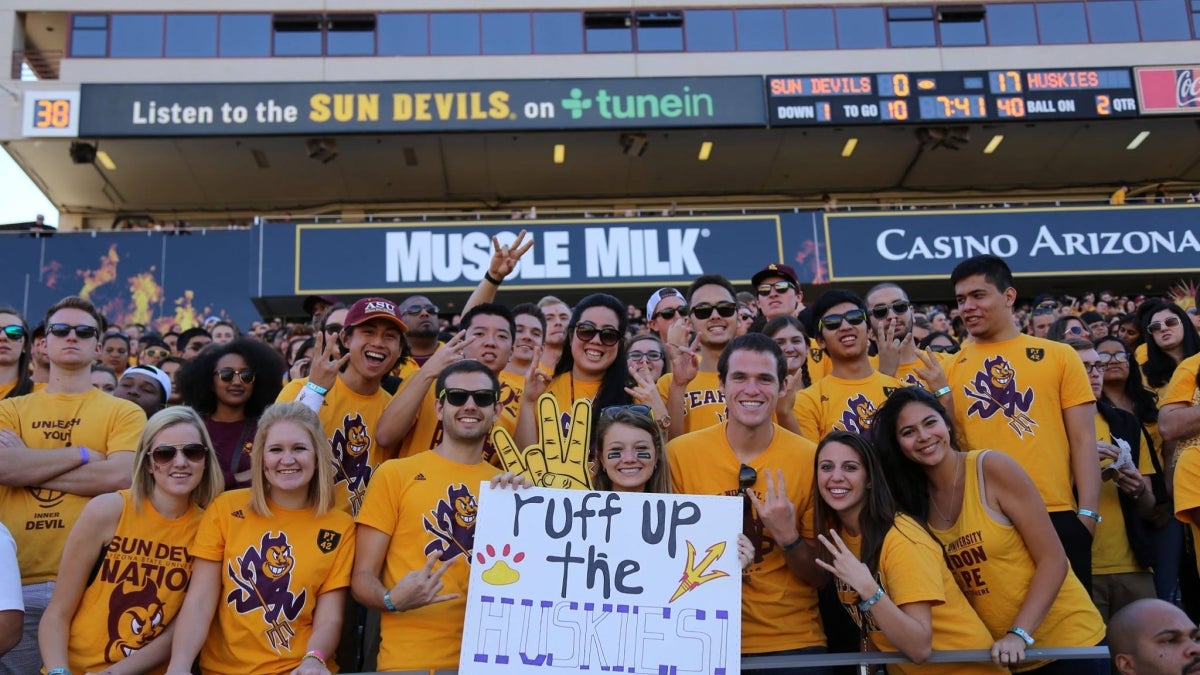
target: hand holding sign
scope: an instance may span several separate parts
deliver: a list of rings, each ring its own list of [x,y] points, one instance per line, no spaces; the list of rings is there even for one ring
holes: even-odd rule
[[[537,412],[539,424],[539,443],[519,451],[513,439],[505,429],[498,426],[492,431],[492,442],[507,471],[527,476],[537,486],[567,489],[591,489],[592,485],[588,462],[591,416],[591,406],[589,400],[581,399],[574,402],[567,435],[563,437],[561,414],[557,401],[552,395],[544,394],[537,400]]]

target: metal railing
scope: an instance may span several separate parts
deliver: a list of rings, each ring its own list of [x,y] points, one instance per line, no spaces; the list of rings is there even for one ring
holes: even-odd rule
[[[746,671],[781,668],[811,668],[836,666],[880,665],[892,663],[911,663],[908,658],[897,652],[856,652],[843,653],[746,657],[741,660],[741,670]],[[1096,659],[1109,657],[1108,648],[1103,646],[1078,648],[1034,648],[1026,651],[1026,661]],[[990,650],[947,650],[933,652],[926,663],[979,663],[990,662]],[[343,675],[381,675],[385,672],[409,675],[458,675],[458,669],[383,671]]]
[[[11,69],[11,78],[15,80],[22,79],[23,64],[27,64],[39,80],[59,80],[61,62],[64,56],[64,50],[46,50],[30,49],[28,50],[14,50]]]

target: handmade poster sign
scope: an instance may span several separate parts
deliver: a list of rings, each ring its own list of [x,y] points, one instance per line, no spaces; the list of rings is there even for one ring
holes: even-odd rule
[[[742,526],[742,501],[734,497],[625,493],[537,488],[493,490],[485,483],[481,487],[460,663],[461,674],[606,672],[663,675],[736,675],[740,671],[741,575],[737,554],[737,536]]]

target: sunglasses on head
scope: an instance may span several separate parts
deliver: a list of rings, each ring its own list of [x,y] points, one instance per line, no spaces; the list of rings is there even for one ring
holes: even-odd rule
[[[215,371],[215,375],[222,381],[227,383],[232,382],[235,376],[239,377],[243,383],[249,384],[255,381],[255,373],[251,368],[243,369],[223,368]]]
[[[494,405],[497,399],[497,392],[489,389],[485,390],[476,390],[472,391],[458,388],[441,389],[438,398],[454,406],[458,407],[466,405],[468,398],[473,399],[475,404],[480,407],[486,407]]]
[[[96,337],[99,332],[97,327],[85,325],[72,325],[64,323],[57,323],[47,326],[47,333],[60,338],[67,337],[73,330],[77,338],[82,339],[90,339]]]
[[[827,314],[821,318],[820,322],[822,329],[832,331],[840,328],[844,320],[852,326],[856,326],[862,324],[865,320],[865,312],[860,309],[855,309],[839,314]]]
[[[614,417],[618,414],[624,411],[628,411],[632,413],[652,417],[652,412],[650,406],[639,404],[632,404],[628,405],[621,405],[609,406],[601,409],[601,418]]]
[[[765,283],[758,286],[757,291],[758,296],[762,297],[766,297],[770,295],[772,291],[781,294],[785,293],[793,287],[791,283],[784,280],[771,283]]]
[[[722,318],[731,318],[737,311],[737,307],[736,303],[730,302],[721,302],[714,305],[705,303],[690,308],[687,313],[701,320],[705,320],[710,318],[714,311]]]
[[[23,341],[26,335],[26,329],[20,325],[15,324],[13,325],[8,325],[3,327],[3,333],[9,340],[16,341]]]
[[[1148,325],[1148,329],[1151,334],[1160,332],[1164,326],[1168,328],[1173,328],[1179,326],[1182,321],[1177,317],[1172,316],[1160,322],[1160,321],[1153,322]]]
[[[407,307],[403,310],[403,314],[414,316],[424,312],[435,315],[439,313],[439,309],[436,305],[430,304],[423,304],[419,305],[412,305]]]
[[[888,304],[882,304],[873,306],[870,311],[875,318],[882,320],[888,316],[889,310],[893,311],[898,315],[906,314],[912,305],[907,301],[899,300]]]
[[[1053,315],[1055,311],[1053,306],[1040,306],[1032,311],[1033,316]]]
[[[739,491],[743,493],[752,487],[757,481],[758,475],[756,469],[746,464],[742,464],[739,469],[738,475]]]
[[[950,354],[957,353],[959,349],[958,345],[929,345],[928,349],[936,353],[948,353]]]
[[[620,342],[623,336],[620,331],[614,328],[606,328],[600,329],[596,325],[589,322],[583,322],[576,325],[574,332],[575,336],[582,342],[590,342],[599,334],[601,344],[607,346],[611,346]]]
[[[174,461],[178,453],[182,453],[187,460],[193,462],[199,462],[204,460],[208,453],[208,449],[205,445],[196,443],[178,446],[164,445],[153,448],[150,452],[151,457],[154,463],[158,465],[165,465]]]
[[[669,321],[674,319],[676,315],[682,313],[682,308],[678,307],[672,307],[654,313],[653,318],[661,317]]]
[[[663,354],[661,351],[653,350],[649,350],[645,351],[632,351],[628,353],[627,357],[629,361],[634,361],[639,362],[643,360],[654,362],[659,361],[663,359]]]

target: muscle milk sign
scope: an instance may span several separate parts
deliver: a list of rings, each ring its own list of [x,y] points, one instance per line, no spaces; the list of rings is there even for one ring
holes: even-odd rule
[[[763,260],[780,259],[778,216],[729,219],[637,219],[627,218],[527,222],[516,228],[512,223],[433,224],[344,227],[297,226],[298,251],[297,292],[333,291],[351,293],[401,288],[437,290],[468,289],[477,285],[488,269],[494,237],[502,244],[511,244],[522,227],[528,230],[534,242],[505,283],[529,287],[610,286],[614,284],[670,283],[718,270],[735,278],[748,278]],[[745,270],[730,269],[732,261],[745,259]]]

